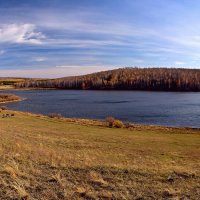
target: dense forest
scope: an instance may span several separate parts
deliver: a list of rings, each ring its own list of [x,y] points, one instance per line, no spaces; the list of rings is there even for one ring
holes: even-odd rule
[[[163,91],[200,91],[200,70],[196,69],[187,69],[165,68],[122,68],[113,70],[100,72],[87,75],[79,76],[68,77],[56,79],[41,80],[35,81],[27,81],[16,84],[16,87],[24,88],[47,88],[68,89],[105,90],[140,90]]]

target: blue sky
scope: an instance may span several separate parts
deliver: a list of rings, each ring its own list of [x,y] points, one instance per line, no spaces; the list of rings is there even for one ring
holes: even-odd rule
[[[105,0],[8,0],[0,0],[0,76],[54,77],[85,74],[92,72],[122,67],[136,66],[141,67],[176,67],[199,68],[200,58],[200,4],[199,0]]]

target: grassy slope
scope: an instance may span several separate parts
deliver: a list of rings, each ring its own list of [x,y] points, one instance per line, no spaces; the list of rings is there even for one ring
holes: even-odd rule
[[[200,162],[199,158],[200,152],[200,131],[172,130],[145,128],[138,128],[131,130],[110,128],[66,122],[56,119],[51,119],[47,117],[28,115],[28,114],[16,112],[14,117],[0,118],[0,199],[11,199],[24,197],[30,199],[121,199],[168,199],[174,197],[187,197],[191,199],[198,199],[200,196]],[[1,111],[0,115],[11,112],[13,111]]]
[[[16,89],[14,85],[18,83],[26,81],[42,80],[44,79],[36,78],[23,78],[7,77],[0,77],[0,90],[11,90]]]
[[[0,90],[7,90],[16,88],[14,86],[15,82],[16,83],[22,82],[26,80],[22,78],[6,78],[0,77]]]

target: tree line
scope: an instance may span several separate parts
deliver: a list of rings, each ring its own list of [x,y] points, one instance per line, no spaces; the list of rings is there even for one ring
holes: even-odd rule
[[[19,88],[45,88],[68,89],[74,89],[97,90],[139,90],[162,91],[200,91],[200,70],[198,69],[162,68],[122,68],[118,69],[100,72],[87,75],[79,76],[68,77],[56,79],[38,80],[31,80],[18,83],[15,86]]]

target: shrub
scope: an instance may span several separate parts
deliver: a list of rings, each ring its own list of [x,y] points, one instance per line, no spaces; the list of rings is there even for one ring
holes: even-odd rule
[[[112,117],[108,117],[106,118],[106,122],[107,122],[109,127],[113,127],[113,123],[115,119]]]
[[[7,107],[5,106],[0,106],[0,109],[3,110],[7,110]]]
[[[122,121],[118,120],[114,120],[113,125],[113,127],[119,128],[123,128],[124,125]]]
[[[50,113],[48,116],[51,118],[58,118],[58,119],[62,118],[62,115],[57,113]]]
[[[109,127],[122,128],[124,126],[123,122],[112,117],[108,117],[106,118],[106,122],[107,122]]]

